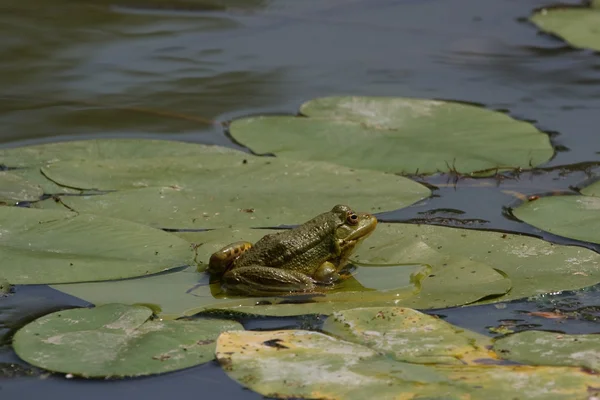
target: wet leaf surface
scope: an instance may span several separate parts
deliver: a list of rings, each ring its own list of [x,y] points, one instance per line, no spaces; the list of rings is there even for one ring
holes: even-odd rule
[[[213,360],[217,337],[222,331],[242,329],[240,324],[231,321],[213,320],[185,321],[163,321],[150,319],[152,312],[148,307],[117,304],[110,304],[92,309],[76,309],[59,311],[40,318],[22,328],[15,334],[13,345],[18,356],[33,365],[52,371],[87,377],[124,377],[148,375],[178,370]]]
[[[600,382],[600,378],[578,368],[486,365],[442,365],[432,366],[394,361],[365,346],[337,339],[315,332],[296,330],[261,332],[242,331],[222,333],[218,339],[216,353],[217,359],[230,377],[247,387],[265,396],[279,398],[304,398],[359,399],[375,397],[385,399],[440,399],[486,399],[490,398],[561,399],[586,398],[594,393]]]
[[[589,334],[571,335],[559,333],[530,330],[509,335],[503,338],[497,339],[494,344],[494,349],[501,358],[525,364],[536,365],[579,366],[591,369],[600,372],[600,334]]]
[[[457,365],[493,362],[496,358],[493,353],[487,349],[491,347],[491,340],[487,337],[452,325],[438,318],[408,308],[394,307],[366,307],[337,312],[330,316],[323,327],[324,332],[345,340],[364,345],[377,351],[382,351],[393,356],[396,360],[415,363],[430,364],[452,364]]]
[[[10,172],[0,171],[0,203],[4,203],[12,205],[20,201],[35,201],[39,200],[43,193],[42,188],[34,183],[28,181]]]

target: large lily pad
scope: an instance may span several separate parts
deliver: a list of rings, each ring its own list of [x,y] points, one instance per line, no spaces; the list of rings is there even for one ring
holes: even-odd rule
[[[144,159],[167,157],[192,156],[200,156],[206,154],[245,154],[238,151],[224,147],[172,141],[140,139],[95,139],[91,140],[82,140],[0,149],[0,163],[10,167],[28,167],[43,166],[57,162],[72,160],[87,160]]]
[[[25,326],[16,333],[13,340],[13,346],[18,356],[33,365],[52,371],[88,377],[126,377],[147,375],[168,372],[193,366],[212,360],[216,346],[216,339],[222,331],[242,329],[240,323],[220,320],[180,321],[163,321],[150,319],[152,312],[149,308],[141,306],[130,306],[119,304],[110,304],[92,309],[75,309],[56,312],[40,318]]]
[[[306,163],[269,157],[241,156],[230,154],[207,154],[201,157],[187,157],[152,159],[56,162],[42,169],[45,175],[61,185],[83,189],[130,189],[101,195],[61,197],[62,202],[75,211],[121,218],[164,228],[187,228],[244,227],[252,226],[260,227],[302,223],[339,203],[348,204],[358,210],[374,212],[393,210],[407,206],[430,195],[430,191],[424,186],[400,176],[365,170],[355,170],[327,163]],[[39,203],[39,207],[53,206],[46,201]]]
[[[400,361],[427,364],[453,364],[457,365],[474,364],[493,361],[497,357],[487,349],[491,346],[491,339],[485,336],[452,325],[438,318],[408,308],[394,307],[369,307],[348,310],[337,312],[328,318],[323,327],[323,331],[345,340],[361,344],[379,351],[384,351]]]
[[[356,281],[363,282],[362,286],[376,291],[365,291],[353,285],[342,291],[312,297],[292,304],[288,302],[269,303],[265,302],[250,306],[241,303],[221,304],[219,308],[250,314],[271,315],[292,315],[320,313],[327,314],[337,311],[362,306],[392,306],[400,304],[418,304],[423,308],[436,308],[468,304],[490,296],[499,296],[511,289],[511,281],[506,276],[487,265],[458,256],[448,257],[430,247],[421,240],[396,241],[398,236],[394,230],[389,231],[384,228],[384,233],[377,233],[385,225],[380,224],[373,235],[365,240],[361,247],[371,249],[371,259],[361,259],[355,272]],[[235,229],[231,230],[221,229],[193,234],[186,237],[198,244],[196,262],[206,264],[211,254],[218,249],[229,243],[242,240],[254,241],[263,236],[265,232]],[[396,244],[395,250],[399,253],[390,258],[376,258],[380,251],[387,251],[378,246],[380,241],[370,239],[379,234]],[[404,262],[400,253],[407,252],[406,258],[412,260]],[[400,225],[401,228],[415,226],[413,225]],[[421,261],[416,262],[417,255]]]
[[[284,398],[315,398],[342,399],[387,398],[393,393],[434,393],[423,386],[428,383],[449,383],[444,376],[427,367],[415,364],[401,363],[380,357],[376,351],[363,346],[335,339],[320,333],[305,331],[272,331],[268,332],[226,332],[219,336],[217,343],[216,357],[230,377],[245,386],[267,397]]]
[[[600,335],[592,334],[570,335],[552,332],[534,331],[526,331],[513,334],[497,340],[494,345],[494,349],[502,358],[526,364],[539,365],[574,366],[579,366],[600,371]]]
[[[41,187],[24,179],[17,175],[10,173],[11,172],[0,171],[0,203],[14,204],[20,201],[37,201],[42,196],[43,192]]]
[[[151,274],[191,263],[193,254],[188,242],[168,233],[142,225],[126,221],[92,215],[86,215],[63,211],[38,210],[15,207],[0,207],[0,274],[14,284],[58,283],[118,279]]]
[[[600,182],[596,182],[581,191],[582,195],[554,196],[542,197],[536,200],[525,202],[513,210],[513,214],[518,218],[531,225],[554,234],[585,241],[600,243],[600,211]]]
[[[542,9],[533,14],[529,19],[542,31],[556,35],[562,38],[571,45],[578,48],[589,48],[600,52],[600,31],[597,26],[600,26],[600,4],[596,1],[591,3],[590,8],[578,7],[556,7],[549,9]]]
[[[227,309],[232,308],[241,313],[259,313],[279,315],[329,314],[335,311],[373,304],[381,305],[391,304],[401,298],[408,298],[419,291],[421,279],[428,275],[429,267],[421,265],[404,265],[395,267],[374,267],[359,269],[354,277],[345,281],[341,288],[326,296],[319,295],[295,298],[298,302],[288,303],[285,298],[254,298],[228,297],[221,292],[218,282],[209,286],[209,275],[204,272],[199,273],[193,268],[143,278],[118,281],[68,284],[51,286],[56,289],[98,305],[116,302],[125,303],[150,303],[160,309],[161,318],[173,318],[190,315],[209,309]],[[242,237],[253,242],[274,230],[250,229],[220,230],[205,233],[193,232],[182,232],[176,234],[199,246],[197,261],[201,263],[198,269],[203,271],[208,260],[205,256],[219,249],[225,243],[230,243]]]
[[[432,274],[436,275],[468,260],[472,265],[464,265],[464,276],[482,266],[503,272],[512,283],[511,290],[504,295],[482,300],[489,302],[511,300],[554,291],[579,289],[600,282],[600,255],[587,249],[575,246],[561,246],[528,236],[427,225],[399,224],[381,224],[369,238],[369,245],[359,248],[354,260],[365,263],[373,263],[418,262],[432,265]],[[452,283],[439,280],[435,290],[428,288],[429,279],[424,279],[422,289],[418,296],[398,303],[400,305],[415,308],[446,307],[459,302],[460,296],[444,292],[444,286]],[[465,294],[475,289],[477,285],[467,283],[464,287]]]
[[[314,99],[302,105],[301,112],[308,117],[284,116],[262,116],[246,118],[233,121],[230,127],[231,136],[258,153],[268,153],[300,160],[324,160],[355,168],[362,168],[397,173],[431,173],[455,170],[462,173],[518,167],[527,168],[546,162],[554,153],[547,135],[539,131],[529,123],[515,120],[505,114],[491,111],[473,105],[424,99],[350,96],[346,97],[329,97]]]
[[[490,365],[466,366],[460,365],[430,366],[401,362],[379,355],[374,349],[329,337],[317,332],[287,330],[283,331],[259,332],[243,331],[222,333],[218,339],[216,353],[217,358],[229,376],[245,386],[265,396],[277,398],[378,399],[524,399],[561,399],[586,398],[595,393],[600,381],[600,377],[577,368],[559,367],[506,366]]]

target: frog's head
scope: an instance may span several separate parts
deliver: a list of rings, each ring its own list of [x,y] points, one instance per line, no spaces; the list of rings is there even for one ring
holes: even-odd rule
[[[359,213],[355,212],[349,207],[345,205],[336,205],[330,212],[335,215],[339,222],[335,231],[335,236],[338,242],[342,252],[350,251],[359,243],[375,230],[377,223],[377,219],[369,213]]]

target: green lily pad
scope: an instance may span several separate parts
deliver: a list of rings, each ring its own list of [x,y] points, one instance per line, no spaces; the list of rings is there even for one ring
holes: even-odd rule
[[[303,223],[339,203],[349,204],[358,211],[382,212],[405,207],[430,195],[430,190],[414,181],[395,175],[365,170],[355,170],[327,163],[305,163],[268,157],[241,156],[229,154],[208,154],[201,157],[187,157],[152,159],[57,162],[43,168],[44,174],[61,185],[83,189],[128,189],[102,195],[62,196],[60,201],[75,211],[126,219],[158,227],[184,229],[230,227],[261,227]],[[36,205],[43,208],[54,205],[47,200]]]
[[[258,153],[272,153],[278,156],[301,160],[317,160],[333,162],[350,167],[405,174],[446,172],[453,170],[463,173],[469,173],[500,169],[527,168],[546,162],[554,153],[548,137],[529,123],[515,120],[505,114],[491,111],[480,107],[460,103],[408,98],[347,96],[318,98],[302,104],[300,112],[308,117],[286,116],[262,116],[246,118],[233,121],[229,129],[234,138]]]
[[[53,143],[12,148],[0,149],[0,163],[10,167],[28,167],[43,166],[57,162],[73,160],[88,160],[141,159],[148,159],[166,157],[193,156],[201,156],[205,154],[245,154],[238,151],[224,147],[173,141],[140,139],[93,139]]]
[[[281,316],[307,314],[329,314],[335,311],[358,307],[373,306],[392,306],[400,304],[418,304],[423,308],[438,308],[472,303],[486,297],[505,294],[511,287],[511,281],[506,276],[487,265],[456,256],[448,262],[448,257],[432,249],[421,240],[397,242],[396,252],[407,252],[407,258],[412,257],[410,261],[404,262],[402,257],[395,253],[394,258],[378,258],[374,255],[386,250],[378,247],[378,240],[371,240],[385,224],[379,224],[378,228],[360,247],[372,249],[373,258],[359,260],[354,277],[363,289],[356,286],[343,287],[349,283],[343,282],[341,291],[318,296],[308,296],[303,302],[299,300],[291,304],[287,302],[260,302],[260,304],[249,306],[240,303],[220,304],[217,308],[248,314],[271,315]],[[192,234],[186,234],[188,239],[200,246],[196,250],[196,262],[202,263],[199,268],[203,269],[213,252],[230,243],[243,240],[254,242],[270,231],[234,229],[230,230],[219,229],[211,231]],[[383,234],[386,239],[394,243],[397,237],[394,231]],[[417,253],[422,261],[414,262]],[[364,291],[364,287],[374,289],[376,291]]]
[[[364,345],[375,350],[385,352],[392,355],[396,360],[414,363],[431,364],[453,364],[457,365],[482,363],[496,360],[495,355],[487,349],[491,346],[491,339],[485,336],[452,325],[438,318],[408,308],[392,307],[367,307],[336,312],[327,319],[323,327],[323,331],[342,339]]]
[[[228,304],[232,300],[215,298],[212,293],[215,289],[210,287],[207,274],[196,272],[195,267],[189,267],[182,270],[169,272],[141,278],[116,281],[77,283],[52,285],[51,287],[60,291],[85,300],[97,306],[112,303],[139,304],[153,305],[163,319],[174,319],[179,317],[192,315],[206,308],[222,303]]]
[[[588,398],[600,382],[600,377],[572,367],[546,367],[479,365],[453,365],[431,366],[402,362],[380,355],[374,349],[330,337],[316,332],[287,330],[264,332],[241,331],[225,332],[218,337],[216,353],[217,359],[231,378],[266,397],[287,398],[363,399],[367,398],[402,399],[558,399]]]
[[[575,7],[560,7],[539,10],[530,17],[530,21],[536,25],[542,31],[553,34],[560,37],[574,47],[581,48],[587,48],[600,51],[600,31],[598,28],[600,25],[600,4],[597,2],[592,2],[591,8]]]
[[[89,378],[96,377],[133,377],[168,372],[190,367],[213,360],[217,336],[223,331],[243,329],[239,323],[220,320],[176,321],[163,321],[150,319],[152,312],[148,307],[117,304],[110,304],[92,309],[75,309],[60,311],[41,317],[17,331],[13,340],[13,347],[18,356],[31,364],[51,371],[71,374]]]
[[[600,372],[600,334],[590,334],[570,335],[552,332],[534,331],[527,331],[513,334],[495,341],[494,349],[502,358],[521,363],[535,365],[564,366],[580,366]]]
[[[600,222],[600,182],[596,182],[581,191],[583,195],[553,196],[542,197],[536,200],[525,202],[512,210],[516,217],[529,224],[538,228],[557,235],[600,244],[600,233],[598,229]]]
[[[39,186],[45,194],[78,194],[82,192],[81,190],[66,187],[57,184],[46,177],[42,174],[39,167],[33,167],[31,168],[21,168],[10,171],[11,173],[20,177],[30,183],[30,184]]]
[[[142,225],[122,220],[62,211],[40,210],[15,207],[0,207],[0,274],[14,284],[59,283],[117,279],[148,275],[191,263],[193,254],[188,242],[168,233]]]
[[[477,289],[478,284],[469,283],[468,274],[478,275],[482,268],[497,271],[509,279],[513,286],[506,294],[489,298],[481,297],[472,301],[487,302],[507,301],[549,292],[579,289],[600,282],[600,255],[582,247],[556,245],[540,239],[519,235],[427,225],[401,224],[380,224],[368,240],[368,245],[359,248],[353,260],[363,263],[423,263],[431,265],[434,278],[438,278],[435,288],[427,285],[434,280],[424,279],[420,293],[416,296],[398,303],[398,305],[414,308],[447,307],[466,303],[464,296]],[[453,286],[455,290],[443,291],[447,285]],[[454,276],[454,284],[450,281],[455,273],[462,274]],[[464,286],[460,293],[461,281]]]
[[[123,303],[154,304],[160,311],[161,318],[175,318],[209,310],[222,309],[233,310],[239,313],[260,313],[277,315],[329,314],[334,311],[358,307],[367,304],[391,304],[401,298],[413,296],[419,289],[419,281],[428,274],[429,267],[421,265],[404,265],[396,267],[371,267],[357,270],[354,277],[345,281],[342,288],[326,296],[304,296],[304,302],[288,303],[286,298],[268,297],[256,298],[228,297],[221,292],[218,282],[209,286],[209,275],[203,272],[199,273],[192,267],[179,271],[160,274],[155,276],[117,281],[52,285],[53,288],[87,301],[96,305],[118,302]],[[206,262],[205,254],[214,252],[222,247],[224,243],[230,243],[242,237],[253,242],[274,230],[251,229],[227,230],[223,229],[204,233],[194,232],[179,232],[175,235],[185,238],[199,247],[197,261]],[[197,269],[204,270],[206,265],[201,264]]]
[[[38,201],[43,194],[43,191],[41,187],[22,178],[10,172],[0,171],[0,203],[6,203],[12,205],[20,201]]]

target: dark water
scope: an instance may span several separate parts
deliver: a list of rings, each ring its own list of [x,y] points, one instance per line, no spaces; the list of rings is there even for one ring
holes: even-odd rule
[[[531,234],[562,243],[575,243],[543,233],[510,217],[510,206],[516,202],[515,191],[525,195],[571,190],[598,172],[595,162],[599,161],[600,56],[592,51],[571,49],[558,39],[540,33],[526,19],[533,9],[549,4],[542,0],[209,0],[109,0],[5,0],[0,6],[0,142],[4,146],[93,137],[155,137],[232,146],[219,123],[251,113],[296,113],[301,102],[315,97],[340,94],[412,96],[473,102],[533,122],[551,135],[557,154],[542,170],[498,180],[473,180],[444,176],[426,178],[425,182],[435,186],[434,197],[407,209],[380,215],[384,220],[438,223],[482,229],[494,229]],[[71,380],[9,365],[19,362],[6,344],[15,328],[45,312],[84,304],[44,287],[18,288],[16,295],[0,304],[0,398],[134,398],[157,399],[173,396],[248,399],[261,397],[230,381],[216,365],[210,364],[161,376],[112,382]],[[600,297],[595,290],[541,297],[527,302],[433,311],[451,322],[485,333],[486,327],[504,325],[520,330],[533,327],[570,332],[599,332]],[[248,322],[253,329],[294,326],[288,319]],[[565,318],[551,319],[526,313],[532,311],[563,311]]]

